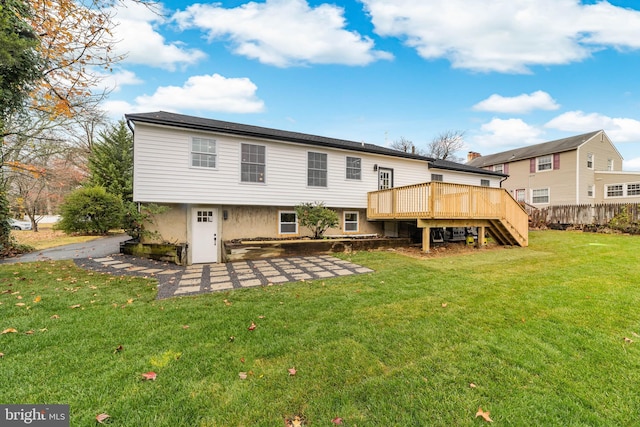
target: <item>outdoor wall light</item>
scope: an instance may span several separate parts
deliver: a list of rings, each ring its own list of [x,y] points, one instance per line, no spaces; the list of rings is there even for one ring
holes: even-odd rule
[[[227,210],[223,210],[222,215],[223,213],[223,220],[227,220],[228,218],[228,212]]]
[[[373,170],[376,171],[378,170],[378,165],[376,164],[373,165]]]

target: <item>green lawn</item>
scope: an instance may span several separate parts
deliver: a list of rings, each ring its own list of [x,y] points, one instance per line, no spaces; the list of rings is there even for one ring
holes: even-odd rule
[[[0,403],[62,403],[71,405],[71,426],[96,426],[96,414],[109,413],[106,423],[115,426],[285,426],[285,421],[299,415],[304,426],[331,426],[341,418],[344,426],[470,426],[487,424],[475,415],[479,407],[490,413],[495,425],[532,426],[627,426],[640,424],[640,237],[547,231],[530,233],[530,248],[504,249],[443,258],[415,259],[388,252],[356,253],[347,258],[377,271],[372,274],[157,301],[153,280],[113,277],[79,270],[70,262],[6,265],[0,267],[0,330],[17,329],[0,336]],[[142,373],[157,372],[156,381],[143,380]]]

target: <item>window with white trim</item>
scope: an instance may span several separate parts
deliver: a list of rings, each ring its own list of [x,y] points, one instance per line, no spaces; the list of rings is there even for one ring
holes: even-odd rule
[[[524,189],[518,189],[515,191],[515,195],[516,201],[521,202],[525,202],[526,194],[526,190]]]
[[[498,165],[494,165],[493,168],[494,172],[504,173],[504,164],[496,164]]]
[[[587,190],[587,197],[592,198],[596,197],[595,196],[595,186],[593,185],[588,185]]]
[[[624,195],[624,186],[621,184],[616,184],[612,185],[606,185],[606,196],[609,197],[623,197]]]
[[[535,204],[548,204],[549,202],[549,188],[545,188],[541,189],[533,189],[532,192],[532,203]]]
[[[593,169],[594,167],[594,157],[593,153],[588,153],[587,156],[587,168],[589,169]]]
[[[607,160],[607,171],[613,171],[614,169],[614,160],[610,158],[608,159]]]
[[[195,167],[210,168],[216,168],[217,153],[216,148],[216,140],[207,138],[193,137],[191,143],[191,166]]]
[[[486,179],[481,179],[481,183],[480,185],[484,187],[490,187],[490,180]]]
[[[346,179],[353,180],[361,180],[361,168],[362,162],[361,158],[357,157],[352,157],[346,156]]]
[[[537,171],[552,170],[553,166],[553,157],[552,155],[548,155],[546,156],[542,156],[537,158]]]
[[[241,143],[241,182],[260,183],[265,183],[265,171],[266,165],[265,146],[245,143]]]
[[[627,184],[627,196],[639,196],[640,194],[640,183],[636,183],[632,184]]]
[[[431,181],[443,182],[443,175],[441,174],[431,174]]]
[[[359,213],[356,211],[345,211],[344,214],[344,227],[343,225],[344,232],[359,232]]]
[[[295,211],[279,211],[279,234],[298,234],[298,220],[297,215]]]
[[[308,186],[319,187],[327,187],[327,153],[308,152]]]

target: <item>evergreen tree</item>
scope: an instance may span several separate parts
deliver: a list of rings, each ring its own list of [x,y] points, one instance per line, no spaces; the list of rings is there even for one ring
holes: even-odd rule
[[[88,166],[90,174],[88,185],[104,187],[108,193],[118,196],[126,203],[132,201],[133,197],[133,138],[124,121],[119,121],[117,125],[112,126],[107,130],[100,133],[89,157]]]

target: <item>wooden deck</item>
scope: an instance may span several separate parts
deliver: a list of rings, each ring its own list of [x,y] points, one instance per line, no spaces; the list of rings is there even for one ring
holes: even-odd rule
[[[367,216],[369,220],[417,220],[418,227],[423,229],[423,250],[429,251],[429,236],[430,228],[439,227],[479,227],[479,236],[483,236],[486,229],[499,244],[523,246],[528,246],[528,214],[512,196],[503,188],[484,187],[436,182],[425,183],[376,191],[368,193],[368,203]],[[479,239],[479,244],[483,244],[483,239]]]

